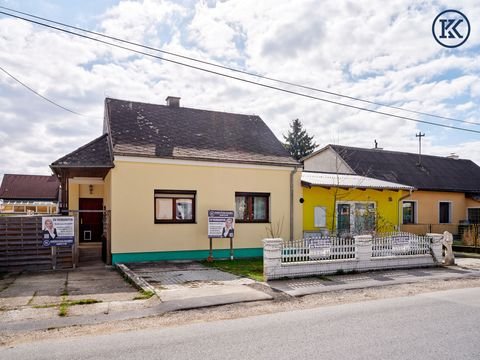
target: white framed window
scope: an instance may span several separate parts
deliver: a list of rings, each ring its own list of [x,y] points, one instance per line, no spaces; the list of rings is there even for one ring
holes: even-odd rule
[[[402,204],[402,224],[416,224],[417,222],[417,203],[418,202],[409,200],[407,201],[403,201]]]
[[[326,207],[319,206],[315,206],[314,209],[314,227],[326,227]]]
[[[452,203],[449,201],[440,201],[439,204],[439,223],[442,224],[447,224],[451,223]]]
[[[341,201],[336,203],[336,213],[337,225],[336,223],[337,232],[341,233],[345,232],[356,233],[363,233],[375,230],[376,224],[376,203],[369,201]]]

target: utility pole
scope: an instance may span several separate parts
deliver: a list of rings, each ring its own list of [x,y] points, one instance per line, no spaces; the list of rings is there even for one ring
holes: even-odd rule
[[[422,137],[426,136],[425,135],[425,133],[421,134],[423,133],[420,132],[415,136],[419,138],[419,160],[417,165],[421,166],[421,141]]]

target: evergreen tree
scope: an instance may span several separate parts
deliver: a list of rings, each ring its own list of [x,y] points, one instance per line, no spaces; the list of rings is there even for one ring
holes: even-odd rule
[[[292,157],[298,160],[312,153],[317,146],[317,145],[313,140],[313,136],[309,136],[299,120],[300,119],[296,119],[291,122],[289,131],[287,135],[283,135],[285,142],[284,146],[288,150]]]

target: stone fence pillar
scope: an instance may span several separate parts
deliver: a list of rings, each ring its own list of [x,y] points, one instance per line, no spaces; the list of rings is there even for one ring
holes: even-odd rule
[[[442,264],[443,260],[442,247],[443,234],[432,233],[428,233],[425,235],[432,238],[431,248],[431,252],[435,262],[439,264]]]
[[[453,245],[453,236],[450,232],[446,231],[444,231],[443,235],[442,244],[445,248],[445,252],[444,263],[446,265],[455,265],[455,260],[452,247]]]
[[[356,258],[358,261],[367,263],[371,260],[372,254],[372,235],[360,235],[353,237],[355,238]]]
[[[279,238],[267,238],[263,240],[264,248],[263,256],[264,264],[264,280],[267,281],[271,279],[275,278],[275,275],[281,266],[281,259],[282,255],[281,253],[282,249],[283,239]]]

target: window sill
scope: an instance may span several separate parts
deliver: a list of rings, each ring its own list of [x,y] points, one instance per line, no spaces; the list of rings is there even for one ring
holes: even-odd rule
[[[254,224],[269,224],[270,222],[266,220],[249,221],[241,220],[235,220],[236,223]]]
[[[163,220],[154,220],[154,223],[157,224],[196,224],[196,221],[192,220],[193,221],[181,221]]]

